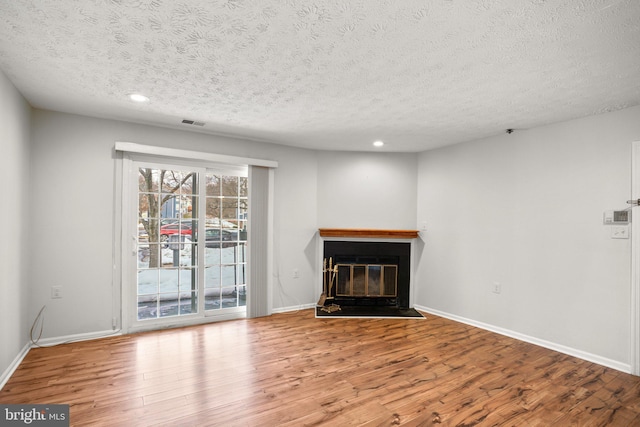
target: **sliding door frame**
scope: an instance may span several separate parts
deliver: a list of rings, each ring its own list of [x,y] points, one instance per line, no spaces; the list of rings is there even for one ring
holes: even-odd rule
[[[640,208],[632,209],[631,220],[631,279],[630,302],[630,337],[629,341],[630,347],[630,368],[633,375],[640,376]],[[640,199],[640,141],[636,141],[632,143],[632,166],[631,199],[636,200]],[[633,217],[638,214],[638,218]]]
[[[118,322],[123,333],[210,322],[216,320],[225,320],[241,317],[257,317],[271,314],[272,303],[271,298],[273,285],[272,262],[273,234],[273,197],[274,171],[278,164],[274,161],[214,154],[210,153],[151,146],[127,142],[115,142],[116,161],[116,200],[114,248],[114,287],[118,289],[114,294],[114,302],[120,306],[120,313],[113,318],[114,328]],[[179,316],[175,319],[169,318],[159,326],[157,322],[146,325],[142,322],[134,322],[131,317],[134,308],[130,296],[131,287],[135,286],[128,275],[138,266],[131,264],[137,260],[131,254],[135,247],[131,233],[130,217],[133,187],[130,182],[134,161],[145,161],[180,165],[185,167],[210,168],[241,166],[249,166],[249,171],[254,165],[259,169],[266,168],[268,176],[267,182],[255,187],[264,189],[264,210],[257,211],[249,207],[249,232],[255,231],[261,233],[259,237],[263,242],[261,249],[266,251],[266,256],[249,258],[247,268],[247,313],[223,313],[216,316],[204,315],[188,319]],[[252,280],[252,270],[256,269],[261,272],[261,281]],[[264,214],[263,224],[252,224],[252,219],[257,220]],[[250,199],[253,185],[249,172]]]

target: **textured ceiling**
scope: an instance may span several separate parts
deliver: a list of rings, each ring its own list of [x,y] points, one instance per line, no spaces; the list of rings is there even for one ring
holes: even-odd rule
[[[502,133],[507,128],[520,129],[640,105],[640,0],[320,0],[316,1],[182,0],[10,0],[0,2],[0,68],[34,107],[255,139],[308,148],[338,150],[373,150],[371,143],[378,138],[387,142],[382,151],[418,151]],[[151,98],[147,104],[133,104],[125,95],[138,91]],[[181,124],[182,118],[206,123],[203,127]]]

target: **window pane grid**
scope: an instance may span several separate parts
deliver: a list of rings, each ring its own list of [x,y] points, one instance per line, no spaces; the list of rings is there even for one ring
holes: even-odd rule
[[[151,319],[197,313],[197,278],[196,233],[198,222],[191,215],[197,211],[198,202],[197,189],[197,175],[190,172],[148,168],[138,168],[138,234],[137,239],[138,265],[138,284],[137,288],[138,320]]]
[[[198,287],[202,285],[205,310],[246,306],[246,270],[248,191],[248,177],[210,173],[198,173],[178,170],[140,167],[138,175],[137,253],[137,288],[138,320],[154,319],[198,313]],[[198,218],[198,208],[200,201],[198,181],[204,183],[202,190],[204,218]],[[198,265],[198,251],[204,252],[203,265]],[[203,221],[204,237],[198,235],[198,227]],[[198,285],[198,277],[204,277],[204,282]],[[198,273],[199,268],[204,268],[204,272]]]
[[[205,256],[205,310],[212,310],[246,305],[246,243],[247,238],[246,227],[248,199],[247,177],[243,177],[214,174],[207,174],[205,178],[206,186],[206,230],[207,234]]]

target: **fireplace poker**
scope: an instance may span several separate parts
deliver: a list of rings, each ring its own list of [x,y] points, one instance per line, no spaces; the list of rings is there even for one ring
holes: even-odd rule
[[[327,294],[327,299],[334,299],[334,295],[333,297],[332,292],[334,282],[336,279],[338,269],[338,265],[336,263],[335,267],[332,262],[332,258],[330,258],[329,265],[329,271],[328,269],[329,277],[329,282]]]
[[[323,261],[323,291],[317,303],[317,306],[320,307],[324,306],[327,298],[327,293],[326,264],[326,257]]]

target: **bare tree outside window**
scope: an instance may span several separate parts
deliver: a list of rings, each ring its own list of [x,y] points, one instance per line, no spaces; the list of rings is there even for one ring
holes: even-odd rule
[[[207,219],[218,221],[216,225],[221,228],[225,228],[224,224],[232,224],[239,230],[244,230],[246,225],[244,221],[239,221],[239,219],[247,219],[243,213],[246,213],[248,206],[247,195],[248,197],[248,181],[247,177],[227,176],[207,175],[206,192],[207,196],[206,207],[206,215]]]
[[[186,197],[187,200],[181,200],[186,196],[192,196],[194,189],[194,173],[184,175],[178,171],[151,169],[153,168],[139,168],[139,176],[138,180],[139,188],[139,222],[143,227],[149,243],[149,268],[157,268],[161,266],[160,249],[161,238],[160,229],[162,222],[161,208],[170,203],[176,203],[176,198],[178,198],[179,211],[173,217],[182,218],[190,216],[189,210],[191,206],[190,197]]]

